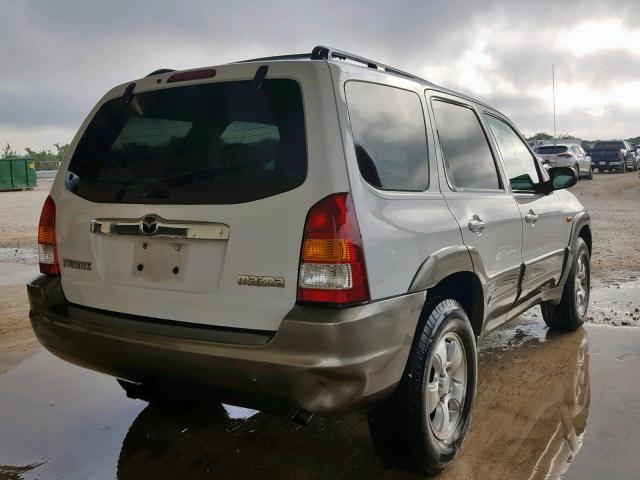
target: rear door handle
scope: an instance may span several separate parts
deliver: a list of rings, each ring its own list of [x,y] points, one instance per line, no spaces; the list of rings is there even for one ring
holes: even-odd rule
[[[482,232],[486,225],[486,222],[482,220],[476,215],[474,215],[474,217],[469,221],[468,225],[469,229],[473,232]]]
[[[536,214],[531,210],[525,215],[525,219],[527,223],[532,224],[532,225],[536,223],[538,219],[538,215]]]

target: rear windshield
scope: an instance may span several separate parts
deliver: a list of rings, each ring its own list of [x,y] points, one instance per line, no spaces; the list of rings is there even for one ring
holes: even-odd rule
[[[620,150],[625,148],[624,143],[622,142],[615,141],[611,142],[598,142],[594,145],[593,150]]]
[[[71,158],[66,186],[77,195],[93,202],[161,204],[226,204],[247,202],[275,195],[292,189],[304,182],[307,170],[305,128],[301,92],[296,81],[285,79],[269,79],[264,81],[260,91],[252,81],[227,82],[170,88],[135,94],[128,103],[119,98],[106,102],[92,119]]]
[[[565,146],[541,146],[536,149],[536,153],[543,154],[554,154],[563,153],[567,151],[567,147]]]

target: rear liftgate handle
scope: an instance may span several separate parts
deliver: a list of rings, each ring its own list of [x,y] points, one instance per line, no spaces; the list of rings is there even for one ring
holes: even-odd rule
[[[474,215],[472,219],[469,221],[468,226],[469,228],[472,232],[481,233],[484,229],[486,225],[486,222],[482,220],[477,216],[479,215]]]

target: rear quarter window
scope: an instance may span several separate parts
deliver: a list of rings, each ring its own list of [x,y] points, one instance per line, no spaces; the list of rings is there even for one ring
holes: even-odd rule
[[[423,191],[428,188],[429,180],[427,141],[424,117],[420,97],[414,92],[388,86],[357,81],[350,81],[345,84],[345,91],[358,164],[361,175],[371,185],[382,190],[405,191]]]
[[[307,170],[305,124],[301,91],[296,81],[287,79],[266,79],[259,91],[252,81],[225,82],[177,87],[138,93],[127,104],[119,98],[108,101],[100,107],[81,138],[71,160],[67,177],[67,188],[81,197],[94,202],[160,204],[230,204],[247,202],[279,194],[295,188],[305,181]]]
[[[568,150],[566,146],[541,146],[536,149],[536,153],[543,154],[553,154],[564,153]]]
[[[609,141],[607,142],[598,142],[594,145],[593,150],[618,150],[625,149],[625,146],[623,142]]]

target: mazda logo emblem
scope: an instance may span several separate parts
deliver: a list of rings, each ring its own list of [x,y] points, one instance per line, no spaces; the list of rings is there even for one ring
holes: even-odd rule
[[[153,235],[157,233],[158,229],[158,218],[154,216],[150,215],[142,218],[140,221],[139,227],[141,232],[146,235]]]

